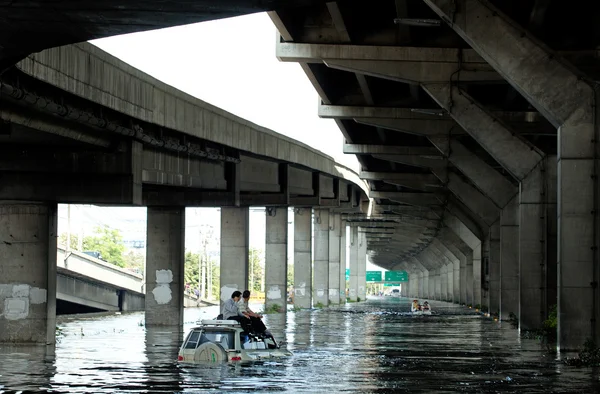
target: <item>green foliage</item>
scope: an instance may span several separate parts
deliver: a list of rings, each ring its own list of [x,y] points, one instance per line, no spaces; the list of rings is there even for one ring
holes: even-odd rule
[[[187,251],[185,255],[185,259],[184,280],[185,284],[190,284],[190,287],[193,289],[199,288],[199,254],[195,254],[191,252]]]
[[[480,304],[476,304],[475,307],[475,309],[481,309],[481,305]]]
[[[143,275],[145,271],[145,257],[144,253],[140,251],[131,250],[123,255],[123,259],[124,263],[124,267],[138,271],[139,273]]]
[[[567,365],[576,366],[600,366],[600,350],[592,339],[588,339],[584,344],[583,349],[579,352],[578,357],[572,358],[568,358],[564,361]]]
[[[361,300],[361,298],[359,297],[357,297],[357,302],[360,302]]]
[[[519,321],[516,315],[512,312],[510,312],[508,321],[511,325],[514,328],[518,328],[519,322]]]
[[[265,275],[265,271],[264,266],[265,265],[261,264],[263,252],[262,249],[250,248],[249,251],[249,290],[258,292],[262,291],[263,287],[263,282]]]
[[[320,302],[316,302],[318,303],[315,305],[315,308],[323,308],[326,306],[322,303]]]
[[[303,309],[303,308],[300,307],[296,305],[294,305],[292,309],[293,312],[297,312]]]
[[[95,228],[95,234],[92,236],[85,237],[83,241],[83,247],[84,251],[95,251],[100,252],[102,259],[110,263],[121,267],[125,266],[123,255],[125,248],[123,241],[123,238],[119,230],[112,229],[105,225],[105,226]]]
[[[287,277],[287,287],[285,288],[293,288],[294,280],[294,266],[293,264],[289,264],[288,266]]]
[[[280,305],[276,304],[272,304],[264,309],[264,314],[269,314],[280,313],[284,310],[283,309]]]
[[[78,250],[78,235],[74,234],[71,234],[70,243],[70,250]],[[67,233],[62,233],[58,238],[58,246],[65,248],[67,243]]]
[[[544,329],[548,330],[552,329],[556,329],[557,325],[557,305],[553,305],[550,310],[549,316],[548,317],[543,323],[543,325]]]
[[[200,259],[200,254],[193,253],[188,251],[185,256],[184,280],[186,284],[190,284],[190,289],[200,289],[200,269],[199,265]],[[213,297],[219,295],[220,277],[220,267],[213,261],[208,261],[207,268],[212,275],[212,278],[208,278],[207,282],[207,286],[211,286],[211,293]]]

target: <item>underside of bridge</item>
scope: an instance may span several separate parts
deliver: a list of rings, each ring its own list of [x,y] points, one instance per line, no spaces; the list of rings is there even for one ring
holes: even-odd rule
[[[162,0],[88,1],[67,0],[51,1],[5,1],[0,4],[0,71],[28,55],[48,48],[105,37],[219,19],[264,11],[275,10],[285,7],[289,9],[312,4],[324,3],[324,0],[180,0],[166,1]]]
[[[597,336],[597,216],[595,88],[600,71],[597,48],[600,41],[600,6],[597,2],[544,0],[383,0],[375,3],[337,1],[301,9],[269,13],[280,34],[276,54],[281,61],[299,63],[321,98],[319,116],[335,120],[345,138],[344,152],[356,155],[362,167],[360,176],[368,182],[375,205],[370,216],[348,215],[347,220],[367,233],[370,261],[386,269],[406,269],[412,274],[411,287],[413,295],[436,294],[441,290],[428,288],[426,277],[446,275],[454,281],[454,301],[485,305],[505,319],[512,312],[519,316],[522,329],[539,328],[553,304],[558,304],[562,349],[575,348],[585,338]],[[570,315],[565,305],[580,304]]]

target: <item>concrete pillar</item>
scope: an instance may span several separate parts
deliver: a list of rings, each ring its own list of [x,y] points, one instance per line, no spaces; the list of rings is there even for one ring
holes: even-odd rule
[[[362,301],[366,301],[366,270],[367,248],[367,242],[365,233],[359,233],[359,242],[358,265],[358,297]]]
[[[516,196],[502,211],[500,225],[500,320],[507,320],[511,312],[518,316],[519,306],[519,281],[518,268],[519,216],[518,198]]]
[[[329,304],[336,305],[340,304],[340,290],[341,286],[340,277],[340,265],[341,233],[341,214],[330,212],[329,217],[329,277],[328,284]]]
[[[314,209],[314,216],[315,221],[314,226],[314,250],[313,295],[313,300],[316,305],[325,306],[329,306],[329,294],[328,290],[329,282],[329,219],[330,213],[328,209]]]
[[[294,208],[294,306],[302,308],[312,308],[312,212],[312,208]]]
[[[489,234],[490,234],[489,239],[489,304],[488,306],[490,314],[498,314],[500,310],[500,234],[500,222],[490,227]]]
[[[223,207],[221,210],[220,279],[220,292],[221,308],[225,301],[229,299],[234,291],[243,291],[248,287],[249,253],[249,211],[247,207]]]
[[[556,304],[557,289],[556,272],[556,246],[547,242],[556,240],[556,228],[555,224],[556,210],[556,157],[549,155],[521,184],[520,202],[519,243],[519,267],[520,289],[519,326],[522,330],[533,330],[541,327],[549,312],[549,307]]]
[[[349,285],[349,300],[356,303],[358,295],[358,256],[359,248],[358,231],[358,227],[349,227],[350,232],[349,234],[350,238],[349,255],[350,282]]]
[[[435,299],[438,300],[442,300],[442,279],[441,270],[442,269],[438,268],[435,271]]]
[[[49,204],[18,202],[1,202],[0,210],[0,343],[55,345],[56,310],[57,204]]]
[[[288,211],[287,207],[266,207],[266,235],[265,240],[266,244],[265,257],[265,308],[269,309],[276,305],[284,312],[287,310],[287,280],[288,222]]]
[[[482,303],[482,252],[480,243],[473,251],[473,283],[472,281],[473,289],[473,307],[483,304]]]
[[[428,291],[428,298],[434,300],[436,299],[435,296],[436,281],[436,277],[435,270],[429,270]]]
[[[558,349],[563,353],[575,352],[588,338],[598,343],[600,304],[598,300],[598,285],[600,272],[598,268],[597,209],[598,194],[597,179],[597,147],[598,133],[596,106],[597,94],[595,87],[577,73],[557,55],[539,42],[488,1],[471,1],[461,0],[450,10],[445,1],[437,0],[426,0],[427,4],[445,20],[452,21],[450,27],[454,30],[540,112],[558,131],[558,189],[557,194],[558,238]],[[510,160],[524,169],[528,175],[535,166],[524,166],[518,152],[499,143],[500,137],[496,132],[493,143],[509,154],[495,159],[502,165],[504,160]],[[538,59],[546,59],[542,64]]]
[[[429,290],[430,286],[429,275],[429,271],[424,271],[423,274],[423,298],[431,298]]]
[[[420,297],[418,298],[423,298],[425,296],[424,293],[424,275],[423,271],[419,271],[417,275],[418,275],[419,292],[418,296]]]
[[[448,266],[444,265],[439,269],[440,275],[440,300],[445,301],[447,301],[448,284],[447,271],[447,267]]]
[[[340,287],[339,292],[340,300],[340,304],[346,304],[346,263],[347,259],[346,236],[346,221],[341,220],[341,231],[340,241],[340,277]]]
[[[448,284],[447,289],[446,298],[448,302],[454,302],[453,292],[454,282],[454,263],[451,263],[447,265],[447,282]]]
[[[147,326],[183,326],[184,290],[185,247],[185,208],[179,207],[148,207],[147,212],[147,248],[146,265],[145,322]],[[221,265],[221,276],[224,270]]]

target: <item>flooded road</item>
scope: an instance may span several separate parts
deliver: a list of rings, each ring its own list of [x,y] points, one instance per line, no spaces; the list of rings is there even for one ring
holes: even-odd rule
[[[286,338],[287,348],[295,354],[290,358],[279,362],[251,362],[217,365],[180,365],[176,360],[183,333],[143,326],[143,313],[70,319],[61,318],[59,340],[54,354],[46,354],[45,348],[16,347],[0,347],[0,392],[37,391],[80,393],[147,392],[257,392],[262,391],[303,393],[336,392],[408,392],[412,393],[445,392],[478,393],[482,392],[575,393],[600,391],[599,373],[595,370],[565,366],[554,360],[538,341],[519,339],[516,331],[507,324],[500,325],[460,307],[433,301],[431,306],[437,315],[414,317],[406,315],[410,308],[409,300],[387,297],[325,310],[288,311],[287,315],[266,315],[265,321],[277,339]],[[213,319],[218,307],[186,310],[184,332],[188,331],[198,319]]]

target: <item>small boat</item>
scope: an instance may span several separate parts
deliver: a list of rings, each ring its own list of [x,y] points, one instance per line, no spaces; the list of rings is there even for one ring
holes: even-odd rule
[[[287,357],[293,354],[289,351],[281,348],[272,336],[265,336],[247,335],[244,331],[239,322],[231,320],[202,320],[199,326],[192,328],[183,342],[178,355],[178,361],[182,362],[199,363],[205,362],[214,363],[219,362],[242,361],[260,360]]]

